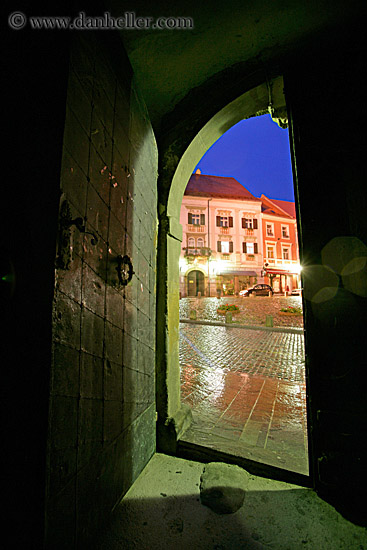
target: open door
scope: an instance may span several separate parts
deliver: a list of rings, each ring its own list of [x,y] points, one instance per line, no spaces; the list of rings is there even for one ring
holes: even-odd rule
[[[364,521],[357,504],[365,493],[365,475],[362,471],[366,462],[364,441],[366,421],[365,360],[365,319],[367,290],[366,277],[366,213],[365,146],[362,142],[360,129],[366,127],[366,111],[364,93],[359,79],[364,61],[360,50],[352,39],[347,51],[336,44],[319,46],[305,55],[305,62],[293,66],[284,77],[287,103],[289,110],[294,169],[299,205],[301,259],[304,294],[306,365],[308,380],[311,466],[316,490],[356,521]]]

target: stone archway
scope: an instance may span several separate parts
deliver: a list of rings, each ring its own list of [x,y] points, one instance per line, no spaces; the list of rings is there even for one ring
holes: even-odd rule
[[[248,85],[248,90],[225,106],[218,106],[217,113],[208,120],[198,132],[194,129],[185,134],[186,141],[176,144],[177,150],[172,144],[161,156],[161,172],[162,187],[166,189],[161,194],[159,202],[158,271],[157,294],[157,377],[158,447],[166,452],[175,452],[177,441],[191,422],[191,411],[180,404],[179,330],[179,260],[182,238],[182,228],[179,222],[181,204],[185,188],[194,168],[206,151],[230,128],[241,120],[269,112],[269,104],[272,103],[272,117],[279,119],[285,117],[286,107],[283,91],[283,78],[279,76],[267,81],[264,71],[259,71],[257,75],[258,85],[253,86],[253,74]]]

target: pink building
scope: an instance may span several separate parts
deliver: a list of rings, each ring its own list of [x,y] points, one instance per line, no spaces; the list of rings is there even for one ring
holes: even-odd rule
[[[194,296],[198,295],[215,296],[219,294],[234,294],[244,288],[262,280],[263,261],[261,211],[261,199],[255,197],[234,178],[202,175],[199,171],[191,176],[182,201],[180,222],[183,228],[183,238],[180,265],[180,288],[181,296]]]
[[[289,291],[298,286],[299,262],[294,203],[269,199],[263,195],[259,198],[255,197],[234,178],[204,175],[197,171],[190,179],[185,191],[181,208],[180,222],[183,228],[183,237],[180,261],[180,296],[211,296],[236,294],[241,290],[261,281],[271,283],[275,292]]]

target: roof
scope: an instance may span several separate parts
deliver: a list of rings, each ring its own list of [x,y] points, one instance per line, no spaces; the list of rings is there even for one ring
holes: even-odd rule
[[[263,194],[261,195],[262,205],[262,212],[268,214],[274,215],[282,217],[287,217],[296,218],[296,211],[294,202],[275,199],[270,199]]]
[[[281,208],[283,210],[293,217],[297,217],[296,216],[295,202],[280,200],[275,199],[271,199],[271,201]]]
[[[250,193],[245,187],[232,177],[226,177],[198,174],[196,173],[191,176],[184,194],[190,196],[227,198],[231,199],[248,200],[260,202],[261,200]]]

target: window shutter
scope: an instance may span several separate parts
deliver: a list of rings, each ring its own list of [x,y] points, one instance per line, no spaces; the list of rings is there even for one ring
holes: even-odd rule
[[[232,253],[233,251],[233,243],[231,240],[229,243],[229,252]]]
[[[242,228],[246,228],[246,222],[245,218],[242,218]]]
[[[205,225],[205,214],[201,214],[200,217],[200,223],[201,225]]]
[[[219,227],[220,227],[220,216],[216,216],[216,226]]]
[[[242,243],[243,253],[247,253],[246,252],[247,245],[246,242],[244,242]]]
[[[254,253],[257,254],[258,252],[258,244],[256,243],[254,243]]]
[[[217,251],[220,252],[221,252],[221,241],[217,241]]]
[[[188,224],[192,224],[192,213],[188,213]]]
[[[229,227],[233,227],[233,217],[229,217]]]
[[[255,217],[253,220],[253,227],[254,229],[258,229],[258,221]]]

